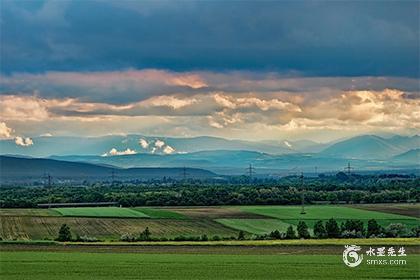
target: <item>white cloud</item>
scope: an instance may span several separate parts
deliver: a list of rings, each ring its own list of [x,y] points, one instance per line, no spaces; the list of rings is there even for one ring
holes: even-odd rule
[[[139,145],[144,149],[147,149],[149,147],[149,143],[145,139],[141,138],[139,141]]]
[[[157,139],[159,140],[156,140],[154,146],[155,144],[155,147],[159,148],[159,149],[163,147],[165,144],[165,142],[161,140]]]
[[[32,139],[28,137],[25,137],[27,138],[17,136],[16,138],[15,136],[15,141],[16,145],[26,147],[30,146],[34,144]]]
[[[108,152],[103,154],[102,156],[111,156],[128,155],[132,155],[137,153],[137,152],[128,148],[126,150],[122,151],[118,151],[117,149],[113,148]]]
[[[43,137],[50,137],[54,136],[50,133],[44,133],[39,136]]]
[[[288,141],[284,141],[284,143],[287,147],[292,148],[292,146]]]
[[[163,149],[163,153],[167,154],[171,154],[175,152],[175,149],[168,145]]]
[[[13,135],[12,134],[13,130],[7,126],[5,122],[0,122],[0,139],[9,138]]]

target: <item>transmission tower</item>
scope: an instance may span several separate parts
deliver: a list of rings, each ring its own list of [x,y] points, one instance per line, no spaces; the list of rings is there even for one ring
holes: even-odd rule
[[[305,209],[305,195],[304,182],[304,178],[303,171],[300,176],[301,190],[301,214],[306,214]]]
[[[351,174],[351,171],[355,168],[351,167],[351,165],[349,161],[347,167],[343,168],[346,170],[348,176],[352,175]]]
[[[251,165],[253,164],[249,164],[249,167],[247,168],[246,169],[249,179],[249,182],[252,183],[252,179],[254,174],[255,174],[255,168]]]
[[[187,171],[187,168],[184,166],[182,169],[182,173],[180,174],[182,177],[183,184],[184,183],[186,183],[187,179],[188,174],[189,175]]]
[[[47,183],[47,185],[45,186],[51,187],[52,177],[50,174],[51,173],[44,173],[44,177],[43,178],[47,181],[43,181]]]
[[[112,183],[116,182],[115,181],[115,170],[113,169],[111,173]]]

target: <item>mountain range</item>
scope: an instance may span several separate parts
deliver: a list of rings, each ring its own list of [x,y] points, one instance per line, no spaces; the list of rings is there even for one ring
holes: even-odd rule
[[[374,135],[364,135],[328,143],[317,143],[309,140],[291,141],[286,140],[257,142],[237,140],[231,140],[214,137],[177,138],[161,137],[148,137],[140,135],[126,135],[128,136],[80,137],[38,137],[33,139],[34,145],[25,147],[18,146],[11,140],[0,140],[0,150],[3,155],[14,155],[18,157],[40,157],[55,160],[54,163],[61,161],[84,163],[98,165],[102,168],[120,168],[124,169],[139,168],[181,168],[185,167],[203,169],[220,174],[245,174],[247,166],[253,165],[259,174],[287,174],[293,171],[312,172],[323,172],[340,171],[349,163],[357,170],[386,170],[419,169],[419,151],[420,135],[382,137]],[[37,174],[43,170],[37,169]]]
[[[61,161],[50,159],[11,157],[9,156],[0,156],[0,175],[2,183],[13,182],[45,181],[47,174],[53,176],[54,181],[77,180],[85,180],[89,181],[96,180],[112,180],[113,176],[117,180],[122,177],[124,180],[131,179],[161,179],[164,177],[176,179],[182,179],[185,173],[190,178],[206,179],[218,176],[210,171],[194,168],[130,168],[125,169],[108,166],[103,166],[80,162],[75,162]]]

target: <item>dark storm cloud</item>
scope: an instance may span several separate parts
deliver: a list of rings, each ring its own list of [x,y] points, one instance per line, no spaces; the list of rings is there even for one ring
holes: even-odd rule
[[[11,1],[1,1],[1,73],[8,74],[15,72],[71,71],[93,71],[152,68],[179,71],[204,70],[218,71],[229,70],[271,71],[312,76],[397,76],[418,77],[419,73],[419,1],[326,2],[316,1],[239,2],[135,1],[53,1],[45,2]]]

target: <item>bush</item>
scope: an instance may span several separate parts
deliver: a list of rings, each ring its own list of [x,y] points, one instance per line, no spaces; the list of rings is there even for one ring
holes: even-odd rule
[[[240,230],[242,231],[239,231],[237,240],[238,239],[239,240],[244,240],[245,238],[245,236],[244,231]]]
[[[286,237],[284,238],[289,239],[296,239],[296,233],[293,227],[294,226],[289,226],[287,229],[286,233]]]
[[[309,230],[308,232],[308,227],[304,221],[299,221],[298,225],[297,226],[298,237],[301,238],[305,239],[309,239],[310,237]]]
[[[128,242],[132,242],[136,241],[136,237],[129,233],[124,233],[126,234],[122,234],[120,237],[120,241]]]
[[[352,231],[346,230],[344,230],[343,232],[342,230],[341,237],[346,238],[362,238],[363,236],[361,232],[359,231],[356,232],[355,230],[350,230]]]
[[[150,231],[148,227],[146,227],[144,231],[140,233],[140,234],[138,238],[139,241],[150,241],[151,239],[151,235]]]
[[[282,239],[283,236],[282,235],[278,230],[276,230],[272,231],[269,235],[270,239]]]
[[[416,226],[418,227],[412,228],[410,236],[413,237],[420,237],[420,226]]]
[[[204,233],[201,237],[201,241],[208,241],[208,236],[205,234]]]
[[[314,236],[317,238],[323,238],[327,237],[327,233],[323,223],[320,219],[319,222],[318,220],[314,225]]]
[[[385,229],[385,235],[388,237],[409,237],[409,233],[406,226],[404,224],[398,223],[388,225]]]
[[[216,235],[212,237],[212,241],[219,241],[222,239],[217,235]]]
[[[59,230],[58,236],[56,240],[59,241],[63,242],[66,241],[71,241],[72,238],[69,226],[65,225],[67,224],[62,224],[62,225]]]
[[[360,236],[361,238],[364,234],[364,226],[362,221],[360,220],[347,220],[342,224],[341,229],[342,232],[346,231],[348,233],[354,232],[354,237]]]
[[[369,237],[373,236],[377,236],[381,234],[383,232],[383,228],[379,225],[375,219],[372,219],[368,221],[367,230],[366,236]]]
[[[100,241],[95,237],[91,237],[86,235],[82,235],[84,236],[79,237],[79,241],[82,242],[96,242]]]
[[[332,238],[336,238],[340,237],[341,233],[340,229],[336,221],[332,218],[327,221],[325,226],[327,235],[327,237]]]

